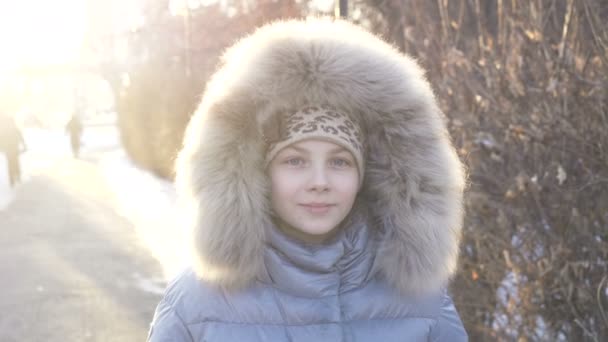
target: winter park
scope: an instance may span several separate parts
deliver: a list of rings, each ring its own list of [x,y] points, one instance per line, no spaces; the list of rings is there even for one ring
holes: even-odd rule
[[[11,0],[0,2],[0,223],[0,341],[538,341],[608,341],[608,4],[599,0],[482,1],[268,0]]]

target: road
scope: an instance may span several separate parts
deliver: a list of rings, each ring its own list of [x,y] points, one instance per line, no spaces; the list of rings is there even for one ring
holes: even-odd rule
[[[131,222],[118,213],[114,196],[101,172],[94,163],[67,157],[52,167],[30,178],[16,189],[13,202],[0,213],[0,341],[144,341],[155,307],[161,296],[160,291],[165,285],[160,266],[137,236]]]

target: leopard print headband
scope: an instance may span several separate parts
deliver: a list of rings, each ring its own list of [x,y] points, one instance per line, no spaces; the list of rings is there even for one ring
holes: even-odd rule
[[[337,144],[345,148],[352,154],[356,161],[359,173],[359,179],[361,184],[364,172],[364,160],[363,156],[364,152],[361,129],[357,121],[345,114],[328,107],[322,106],[309,106],[298,111],[289,116],[286,120],[285,127],[282,131],[278,140],[273,142],[269,142],[266,157],[266,166],[272,161],[279,151],[288,146],[303,140],[314,138],[326,140]]]

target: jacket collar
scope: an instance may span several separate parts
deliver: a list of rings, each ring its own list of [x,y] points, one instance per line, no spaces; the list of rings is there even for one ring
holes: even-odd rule
[[[360,287],[366,283],[372,275],[374,256],[373,240],[367,222],[360,220],[358,222],[342,228],[340,232],[330,240],[322,244],[312,244],[304,243],[284,234],[276,225],[272,224],[267,231],[267,239],[264,260],[268,278],[262,280],[269,282],[280,290],[296,296],[314,298],[331,296]]]

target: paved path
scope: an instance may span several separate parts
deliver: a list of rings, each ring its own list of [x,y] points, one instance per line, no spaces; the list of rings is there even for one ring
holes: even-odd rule
[[[67,158],[42,174],[34,176],[16,190],[14,201],[0,213],[0,341],[145,341],[149,323],[160,297],[158,290],[164,286],[160,267],[138,239],[130,222],[116,213],[113,195],[95,164]]]

